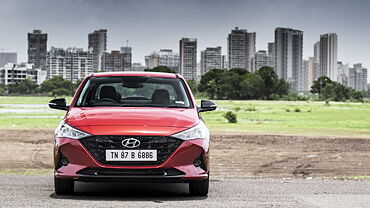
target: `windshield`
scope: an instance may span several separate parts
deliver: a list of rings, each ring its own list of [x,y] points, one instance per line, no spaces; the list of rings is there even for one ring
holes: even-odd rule
[[[91,77],[84,86],[77,100],[76,107],[83,107],[106,106],[129,107],[159,107],[188,108],[193,107],[189,101],[188,94],[181,79],[175,78],[144,77],[132,76],[108,76],[106,77]]]

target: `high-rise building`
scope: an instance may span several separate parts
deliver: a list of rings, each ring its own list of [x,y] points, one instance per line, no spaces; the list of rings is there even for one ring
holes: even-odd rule
[[[179,63],[180,68],[180,72],[186,80],[196,80],[197,78],[197,39],[195,38],[183,38],[179,41],[180,55],[180,59],[179,57],[180,65]]]
[[[338,61],[337,64],[337,68],[338,76],[337,81],[341,84],[345,86],[348,86],[349,68],[350,68],[348,63],[346,64],[344,64],[340,61]]]
[[[350,87],[357,90],[362,90],[366,91],[367,89],[367,69],[363,67],[361,63],[357,64],[354,64],[352,69],[351,67],[349,70],[348,88],[349,87]]]
[[[201,58],[200,69],[201,75],[203,75],[209,71],[213,69],[222,69],[222,64],[221,47],[219,46],[217,47],[207,47],[205,50],[201,51]]]
[[[337,60],[337,34],[333,33],[330,33],[326,34],[320,35],[320,61],[319,59],[320,66],[321,76],[325,76],[329,77],[332,81],[337,81]]]
[[[248,33],[248,45],[249,53],[248,51],[249,64],[248,69],[249,71],[253,71],[255,68],[254,63],[255,63],[254,59],[255,61],[256,45],[256,32],[250,32],[252,33]]]
[[[132,54],[132,47],[128,46],[124,46],[120,48],[120,52],[123,53],[128,53]]]
[[[274,42],[270,42],[269,44],[268,42],[268,55],[272,57],[272,66],[274,69],[275,65],[275,44]]]
[[[256,48],[255,50],[256,33],[248,33],[247,30],[236,27],[234,30],[232,30],[227,39],[228,43],[228,55],[229,69],[236,68],[241,68],[250,71],[254,68],[253,65],[253,61],[255,53]]]
[[[125,57],[125,64],[124,69],[125,71],[129,71],[131,70],[132,72],[131,66],[132,68],[132,47],[131,47],[127,45],[128,46],[124,46],[120,48],[121,55],[122,54],[126,54],[124,55]]]
[[[159,66],[165,66],[169,68],[177,73],[179,73],[179,54],[174,52],[170,49],[160,49],[158,52],[156,51],[147,56],[145,56],[145,59],[146,67],[150,69]]]
[[[105,29],[100,29],[88,34],[88,49],[92,49],[93,57],[93,65],[94,71],[101,71],[101,58],[103,54],[103,53],[107,51],[107,30]]]
[[[317,41],[314,45],[314,60],[316,63],[320,63],[320,41]]]
[[[320,68],[320,41],[317,41],[314,45],[314,57],[315,71],[313,77],[314,75],[313,79],[314,81],[318,79],[321,75],[322,76]]]
[[[93,68],[93,56],[92,49],[85,51],[81,48],[69,48],[65,49],[61,48],[56,48],[52,47],[50,51],[47,54],[47,80],[55,76],[61,76],[65,79],[67,79],[75,83],[80,79],[85,77],[94,71]]]
[[[279,77],[287,81],[290,85],[291,89],[297,92],[304,91],[304,85],[300,81],[304,79],[303,76],[303,62],[302,58],[303,52],[303,31],[293,29],[289,28],[275,28],[275,69]]]
[[[6,65],[7,63],[11,63],[16,64],[17,62],[17,53],[7,52],[0,52],[0,67],[2,67]]]
[[[34,67],[37,68],[44,69],[46,64],[47,44],[47,34],[42,32],[41,30],[33,30],[33,32],[32,33],[28,33],[28,63],[34,64]]]
[[[115,71],[131,71],[131,67],[132,61],[131,53],[121,53],[119,50],[115,51],[114,50],[110,52],[104,52],[102,56],[102,60],[101,62],[102,66],[101,67],[102,71],[110,71],[108,72]]]
[[[256,52],[255,57],[255,70],[257,70],[265,66],[272,67],[273,69],[273,61],[274,57],[273,57],[264,50],[260,50]]]
[[[308,57],[307,60],[304,60],[303,65],[303,67],[304,75],[302,76],[304,79],[303,83],[305,91],[310,91],[314,81],[315,81],[314,76],[315,78],[315,74],[318,69],[318,64],[315,63],[315,58],[313,57]]]
[[[35,69],[34,64],[25,63],[17,64],[12,63],[8,63],[4,65],[6,66],[0,67],[0,84],[6,84],[4,85],[13,84],[22,81],[27,78],[35,82],[39,85],[46,79],[46,71],[39,68]]]
[[[226,55],[222,55],[222,69],[224,70],[228,70],[228,65],[227,56]]]

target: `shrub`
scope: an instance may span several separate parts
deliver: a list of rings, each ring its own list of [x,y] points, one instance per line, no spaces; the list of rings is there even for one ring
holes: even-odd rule
[[[246,108],[245,107],[245,111],[256,111],[256,108],[254,106],[250,106]]]
[[[297,108],[296,107],[294,111],[297,112],[301,112],[301,109]]]
[[[237,110],[237,112],[241,110],[241,108],[240,107],[236,107],[235,110],[236,112]]]
[[[290,109],[286,108],[285,110],[286,112],[290,112]]]
[[[231,111],[229,111],[223,115],[228,121],[230,123],[237,123],[237,115]]]

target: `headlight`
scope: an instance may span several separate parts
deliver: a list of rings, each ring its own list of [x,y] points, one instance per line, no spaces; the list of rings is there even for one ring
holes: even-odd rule
[[[62,121],[57,128],[56,132],[57,136],[58,137],[62,137],[74,139],[80,139],[86,137],[91,136],[90,134],[83,132],[72,127],[67,124],[63,121]]]
[[[188,129],[179,133],[172,135],[172,137],[175,137],[183,140],[202,139],[209,139],[209,131],[203,121],[199,121],[201,122],[195,126]]]

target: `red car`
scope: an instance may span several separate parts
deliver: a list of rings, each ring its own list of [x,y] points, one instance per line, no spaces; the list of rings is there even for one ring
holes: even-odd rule
[[[216,104],[206,100],[201,100],[201,107],[197,107],[189,87],[181,75],[166,73],[136,72],[108,72],[106,73],[95,73],[85,78],[79,87],[70,105],[66,105],[65,99],[54,99],[48,104],[52,108],[67,111],[66,115],[55,131],[54,161],[55,167],[55,194],[74,194],[74,181],[82,181],[125,182],[129,181],[140,182],[184,182],[189,183],[190,195],[207,195],[209,184],[209,132],[199,113],[216,109]]]

